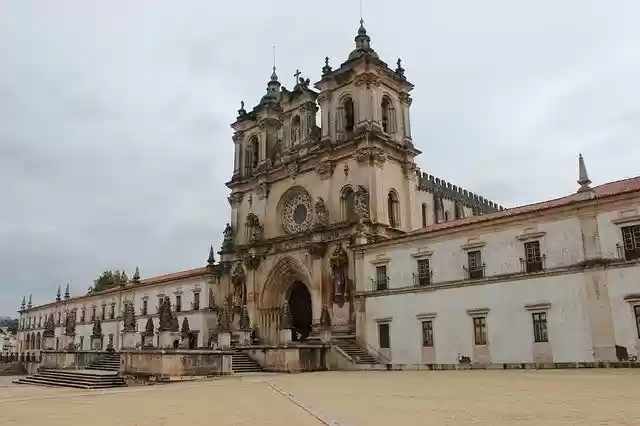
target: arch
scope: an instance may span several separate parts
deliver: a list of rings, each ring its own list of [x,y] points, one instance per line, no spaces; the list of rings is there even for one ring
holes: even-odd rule
[[[396,228],[400,225],[400,220],[399,198],[397,192],[393,189],[391,189],[388,194],[387,201],[387,209],[389,224],[389,226]]]
[[[36,349],[40,349],[41,347],[41,336],[39,331],[36,335]]]
[[[355,124],[355,105],[353,100],[350,95],[346,95],[341,99],[342,125],[343,130],[347,134],[353,133],[354,128]]]
[[[258,166],[259,160],[259,143],[257,135],[252,135],[248,142],[245,153],[245,168],[248,174],[251,174],[256,171]]]
[[[291,123],[291,146],[295,145],[299,143],[301,139],[301,120],[299,115],[296,115],[292,118]]]
[[[340,197],[341,213],[341,220],[346,221],[355,220],[355,193],[354,189],[351,185],[347,185],[341,189]]]
[[[396,132],[396,112],[394,104],[391,98],[388,94],[384,94],[381,103],[381,122],[384,133],[392,134]]]
[[[293,340],[305,340],[311,332],[313,320],[312,311],[312,304],[311,295],[307,286],[299,280],[295,280],[291,285],[288,290],[287,300],[292,314],[293,336]]]
[[[259,308],[265,309],[272,308],[277,308],[281,306],[285,299],[289,297],[289,292],[292,285],[297,281],[302,282],[307,288],[312,281],[311,275],[307,268],[295,259],[289,256],[284,256],[277,261],[271,269],[264,283],[261,293],[259,303]],[[307,291],[311,292],[309,287]]]

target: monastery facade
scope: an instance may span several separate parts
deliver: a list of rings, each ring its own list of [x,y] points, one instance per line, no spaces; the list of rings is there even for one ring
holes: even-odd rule
[[[232,331],[246,329],[247,316],[257,342],[278,344],[283,310],[290,310],[294,339],[314,339],[321,321],[331,325],[337,347],[350,339],[381,363],[420,364],[559,362],[612,361],[639,354],[640,340],[640,177],[592,187],[580,156],[578,191],[561,199],[508,209],[470,191],[419,171],[414,160],[420,153],[412,138],[410,114],[412,86],[399,59],[394,70],[379,58],[362,23],[352,53],[334,71],[327,57],[320,80],[313,86],[297,72],[295,85],[290,91],[281,85],[275,67],[259,104],[247,111],[243,104],[233,125],[234,171],[229,183],[231,213],[217,261],[212,248],[202,268],[141,280],[138,270],[130,282],[120,287],[76,297],[58,290],[56,301],[37,306],[23,300],[20,315],[19,352],[39,352],[46,321],[53,317],[57,349],[61,349],[69,318],[73,318],[76,349],[87,350],[98,321],[104,347],[121,348],[122,319],[125,302],[133,302],[141,344],[151,322],[156,327],[161,303],[168,296],[180,325],[186,322],[189,348],[212,346],[222,317],[228,318]]]

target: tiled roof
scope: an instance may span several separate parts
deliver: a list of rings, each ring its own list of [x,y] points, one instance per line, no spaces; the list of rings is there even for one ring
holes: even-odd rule
[[[455,228],[466,225],[483,222],[530,213],[541,211],[564,206],[578,202],[582,199],[576,198],[576,194],[572,194],[561,198],[505,209],[497,212],[469,217],[452,221],[435,224],[414,231],[394,239],[402,238],[407,236],[418,235],[441,230]],[[640,176],[636,177],[603,184],[593,188],[594,199],[599,199],[636,191],[640,191]]]

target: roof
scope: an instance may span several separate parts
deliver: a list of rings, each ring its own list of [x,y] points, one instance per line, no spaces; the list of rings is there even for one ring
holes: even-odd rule
[[[576,198],[576,194],[572,194],[564,197],[536,203],[506,209],[492,213],[468,217],[452,221],[440,223],[421,228],[401,236],[393,238],[392,240],[404,238],[410,236],[425,234],[436,231],[461,227],[467,225],[527,214],[565,206],[584,200],[583,198]],[[635,177],[603,184],[592,189],[593,197],[589,199],[600,199],[623,194],[631,192],[640,191],[640,176]]]

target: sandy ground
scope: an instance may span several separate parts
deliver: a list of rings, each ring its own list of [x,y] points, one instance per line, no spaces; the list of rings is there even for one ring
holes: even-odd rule
[[[9,378],[0,378],[0,421],[2,425],[35,425],[62,426],[91,424],[95,426],[200,425],[279,425],[305,426],[329,424],[346,426],[411,425],[640,425],[640,370],[555,370],[551,371],[452,371],[428,372],[335,372],[294,375],[250,375],[205,381],[99,391],[86,391],[11,385]]]

